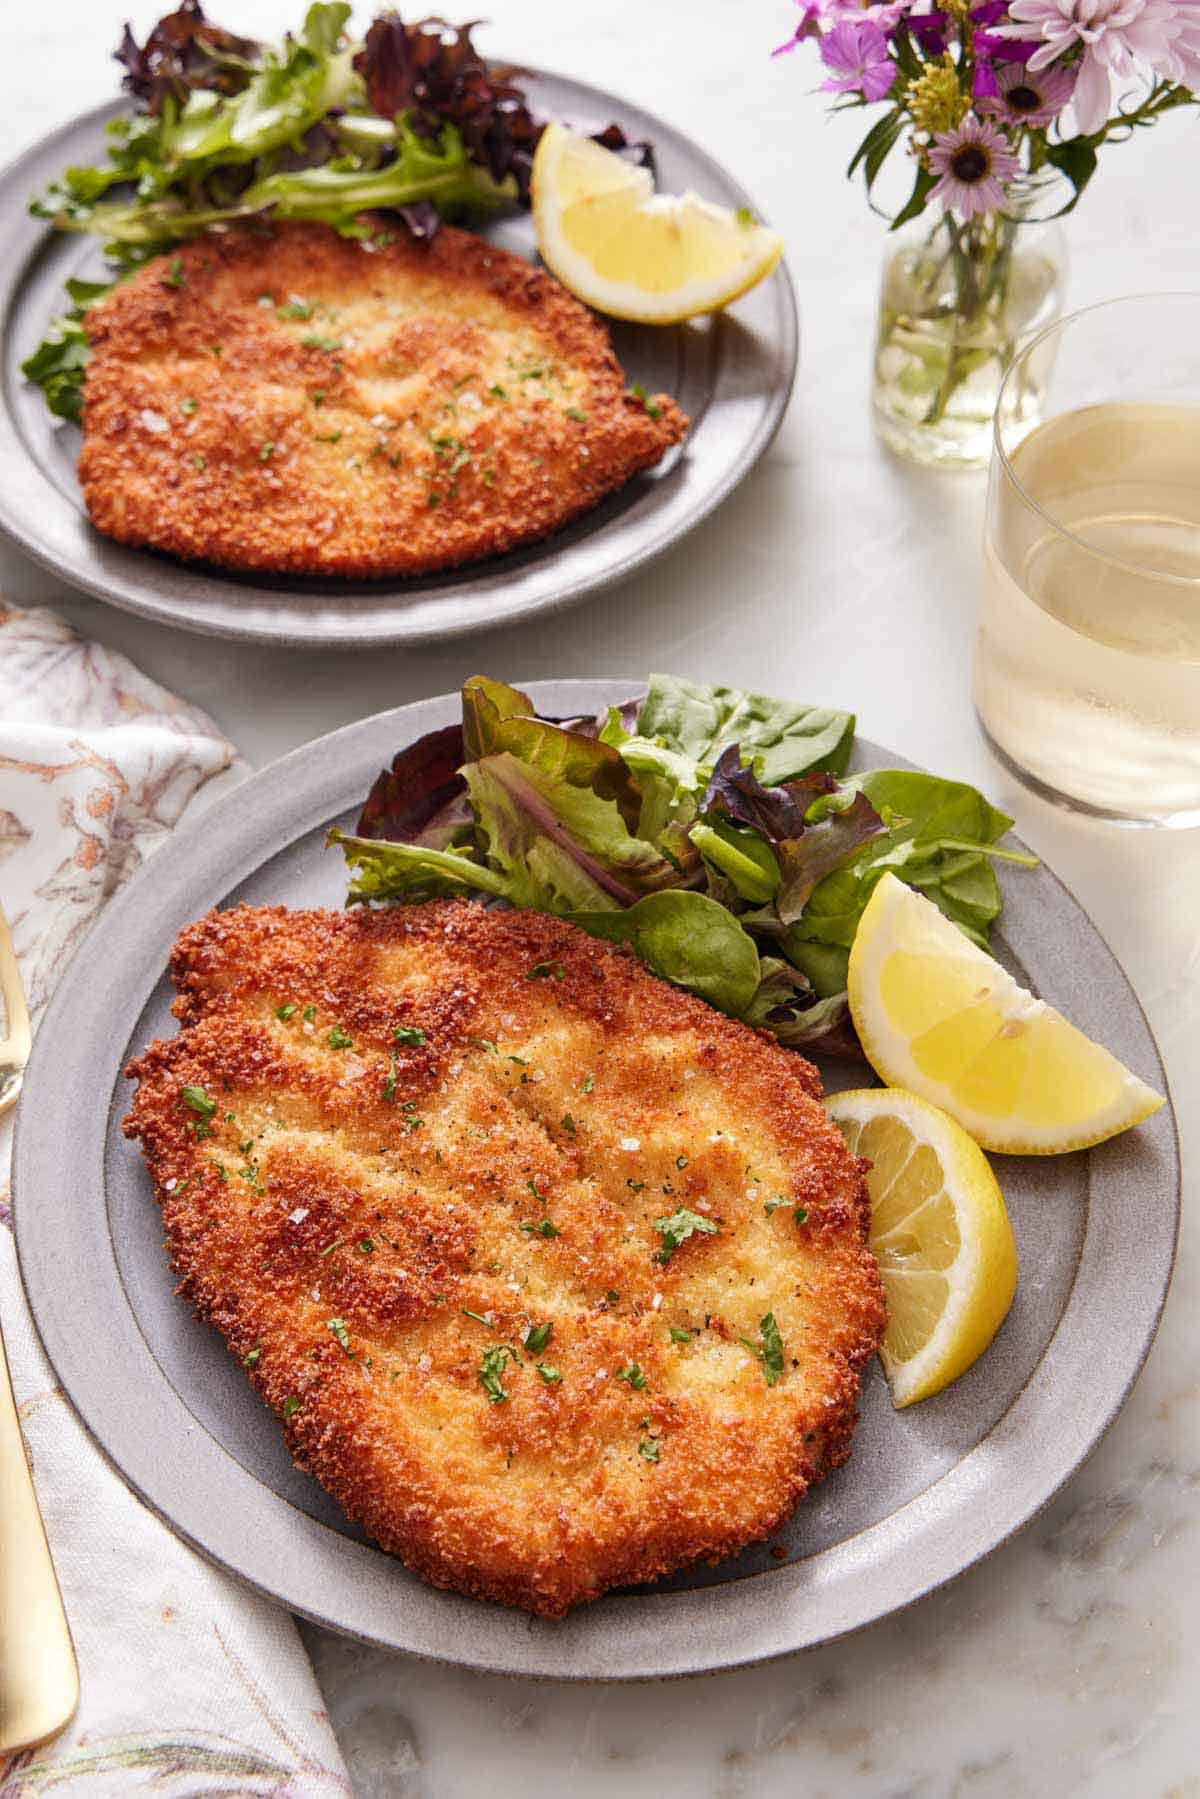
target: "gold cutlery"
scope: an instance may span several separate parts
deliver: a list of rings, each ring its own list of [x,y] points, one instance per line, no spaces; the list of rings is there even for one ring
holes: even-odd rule
[[[72,1717],[80,1694],[77,1663],[27,1459],[0,1334],[0,1757],[36,1744],[58,1733]],[[3,1001],[7,1035],[0,1040],[0,1115],[14,1104],[20,1092],[31,1045],[29,1017],[7,920],[0,909],[0,997]]]

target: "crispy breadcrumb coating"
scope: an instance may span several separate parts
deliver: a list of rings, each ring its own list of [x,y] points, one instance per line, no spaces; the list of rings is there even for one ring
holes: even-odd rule
[[[92,355],[86,372],[80,478],[91,522],[111,539],[235,569],[346,577],[413,575],[487,557],[545,537],[660,460],[686,431],[687,420],[667,395],[643,401],[630,395],[602,325],[552,277],[475,235],[444,226],[430,243],[379,227],[373,241],[344,238],[329,226],[299,223],[207,235],[153,261],[85,314]]]
[[[181,1033],[149,1047],[127,1072],[140,1083],[125,1130],[142,1142],[183,1293],[221,1332],[283,1424],[293,1454],[376,1540],[433,1583],[553,1617],[618,1585],[651,1580],[702,1558],[719,1559],[778,1528],[808,1487],[848,1457],[861,1371],[885,1325],[880,1280],[866,1241],[867,1201],[861,1168],[825,1116],[809,1063],[651,975],[634,956],[543,915],[440,902],[368,913],[243,908],[212,914],[183,931],[172,958]]]

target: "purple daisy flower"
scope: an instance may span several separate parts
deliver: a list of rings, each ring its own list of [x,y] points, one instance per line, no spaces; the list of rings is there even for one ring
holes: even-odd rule
[[[1004,64],[996,72],[998,91],[994,97],[983,101],[980,108],[1009,126],[1048,127],[1071,101],[1075,84],[1074,72],[1055,65],[1033,73],[1018,63]]]
[[[929,155],[930,170],[940,177],[929,196],[940,200],[945,210],[955,210],[965,221],[981,213],[1002,208],[1006,197],[1004,184],[1021,174],[1021,165],[1002,134],[989,121],[968,119],[954,130],[936,134]]]
[[[855,23],[844,20],[821,39],[820,52],[822,60],[833,73],[822,85],[824,92],[862,92],[869,103],[884,99],[895,81],[895,69],[887,53],[887,41],[882,30],[874,22]]]

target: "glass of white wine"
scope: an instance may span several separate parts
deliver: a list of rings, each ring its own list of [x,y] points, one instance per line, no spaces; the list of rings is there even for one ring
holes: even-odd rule
[[[1043,796],[1081,811],[1131,825],[1200,826],[1200,293],[1121,299],[1085,310],[1052,325],[1015,358],[1004,381],[996,416],[975,666],[975,705],[984,730],[999,758]],[[1038,424],[1032,429],[1023,395],[1045,391]]]

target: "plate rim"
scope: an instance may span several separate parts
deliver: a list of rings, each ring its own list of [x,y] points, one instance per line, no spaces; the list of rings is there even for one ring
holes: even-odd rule
[[[682,516],[598,568],[495,611],[499,594],[483,592],[465,615],[451,622],[405,623],[406,608],[443,595],[420,587],[420,575],[396,591],[391,609],[368,614],[365,603],[388,598],[387,577],[368,589],[361,615],[333,580],[309,590],[258,584],[253,572],[241,577],[104,539],[80,516],[29,451],[16,415],[0,404],[0,470],[19,467],[30,485],[16,497],[0,479],[0,529],[39,565],[103,602],[153,622],[228,641],[300,648],[349,649],[445,641],[563,611],[626,580],[667,554],[717,510],[768,451],[785,417],[799,367],[799,318],[794,281],[785,255],[769,288],[775,296],[772,350],[781,378],[763,394],[752,428],[741,436],[734,453]],[[28,272],[56,236],[52,226],[29,218],[27,198],[36,182],[33,172],[60,144],[65,152],[80,133],[100,132],[106,121],[129,108],[120,97],[101,102],[50,130],[0,169],[0,224],[21,231],[16,252],[0,271],[0,343],[7,386],[8,350]],[[653,111],[570,75],[524,63],[522,69],[532,82],[559,84],[589,98],[599,111],[624,111],[662,139],[677,144],[738,204],[758,209],[741,182],[691,136]],[[505,558],[487,558],[430,576],[434,581],[460,576],[468,592],[445,588],[444,599],[468,601],[473,582],[494,579],[511,566]],[[253,605],[311,600],[313,619],[290,616],[277,626],[240,619],[238,594]],[[47,507],[61,518],[62,540],[51,547],[44,542],[40,522]],[[231,595],[226,618],[194,617],[190,607],[222,604]],[[173,582],[197,582],[203,591],[170,597]],[[554,534],[512,554],[528,554],[555,543]],[[559,558],[552,549],[542,560],[552,573]],[[715,332],[729,331],[728,320],[718,314]],[[70,544],[69,532],[81,529],[79,545]]]
[[[373,715],[313,741],[266,765],[179,828],[117,895],[80,946],[56,988],[37,1033],[25,1090],[42,1098],[36,1112],[19,1106],[13,1153],[13,1212],[19,1264],[36,1330],[72,1407],[113,1468],[174,1533],[243,1583],[323,1627],[386,1648],[479,1671],[556,1679],[618,1681],[679,1677],[763,1663],[851,1633],[936,1591],[1022,1530],[1077,1472],[1121,1410],[1149,1354],[1169,1289],[1179,1229],[1180,1171],[1177,1123],[1160,1055],[1140,1001],[1111,950],[1058,875],[1042,869],[1103,948],[1108,974],[1132,1001],[1143,1052],[1167,1091],[1165,1158],[1171,1181],[1150,1234],[1149,1302],[1135,1317],[1120,1359],[1106,1362],[1102,1402],[1080,1430],[1078,1416],[1066,1418],[1050,1452],[1029,1458],[1016,1502],[946,1555],[938,1533],[962,1513],[962,1488],[995,1507],[988,1471],[991,1450],[1017,1429],[1073,1320],[1089,1260],[1105,1264],[1094,1239],[1091,1203],[1070,1291],[1043,1355],[1008,1408],[966,1455],[914,1497],[850,1537],[778,1569],[706,1587],[603,1599],[553,1624],[427,1587],[401,1568],[399,1629],[382,1630],[344,1602],[378,1581],[382,1551],[341,1535],[296,1508],[246,1469],[193,1415],[154,1356],[112,1263],[127,1315],[108,1321],[126,1347],[149,1349],[145,1373],[182,1424],[184,1441],[201,1437],[228,1490],[247,1494],[269,1520],[286,1513],[293,1555],[287,1570],[246,1531],[232,1554],[226,1540],[239,1535],[228,1518],[180,1521],[166,1488],[193,1484],[120,1440],[129,1423],[129,1394],[75,1337],[57,1308],[58,1243],[38,1240],[37,1188],[64,1180],[64,1144],[74,1134],[81,1173],[72,1190],[94,1189],[108,1239],[104,1168],[111,1089],[83,1138],[72,1104],[68,1063],[96,1034],[97,961],[108,983],[121,980],[118,947],[130,921],[147,948],[122,952],[163,967],[157,944],[175,934],[169,895],[196,887],[226,893],[323,820],[344,809],[347,780],[362,781],[359,762],[379,760],[378,738],[396,744],[455,715],[459,696],[450,693]],[[643,682],[576,680],[527,684],[542,708],[576,711],[637,690]],[[869,1568],[871,1599],[838,1603],[836,1559]],[[155,983],[137,990],[107,1032],[119,1055]],[[898,1534],[911,1557],[900,1570],[890,1549],[879,1566],[867,1553],[874,1533]],[[160,889],[158,927],[148,933],[142,899],[152,879]],[[828,1614],[831,1592],[836,1621],[811,1629],[814,1601]],[[324,1596],[330,1576],[345,1582],[336,1608]],[[930,1545],[943,1556],[930,1574],[921,1552]],[[100,1063],[116,1080],[120,1065],[104,1054]],[[406,1629],[409,1606],[419,1615],[419,1630]],[[770,1578],[770,1604],[763,1604],[761,1582]],[[276,819],[264,839],[263,813]]]

